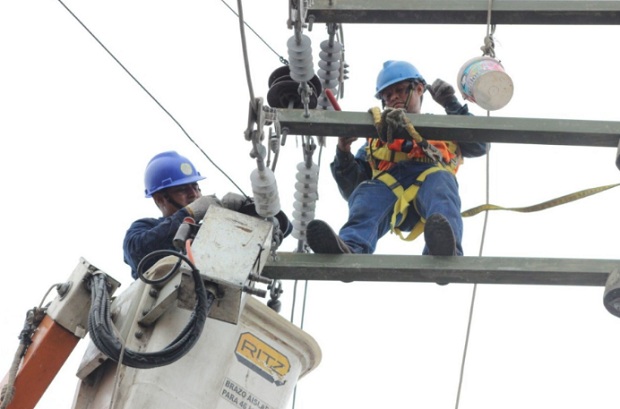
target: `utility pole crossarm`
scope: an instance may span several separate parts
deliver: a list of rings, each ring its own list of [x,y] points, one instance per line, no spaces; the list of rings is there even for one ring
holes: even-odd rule
[[[407,24],[487,24],[489,0],[454,1],[448,0],[387,0],[379,2],[374,0],[314,0],[308,9],[308,18],[316,23]],[[492,2],[491,24],[538,25],[611,25],[620,24],[620,1],[574,1],[510,0],[496,0]]]
[[[313,280],[350,282],[355,281],[464,283],[495,284],[564,285],[585,286],[605,286],[607,278],[611,272],[620,268],[620,260],[588,259],[513,258],[497,257],[455,257],[380,255],[332,255],[297,253],[279,253],[275,261],[270,259],[264,267],[263,275],[272,279],[291,280]]]
[[[453,115],[406,114],[416,129],[426,140],[451,140],[459,142],[495,142],[506,143],[608,147],[617,148],[620,140],[620,122],[583,120],[489,117]],[[306,119],[303,109],[277,109],[277,118],[282,129],[287,129],[289,134],[296,135],[372,137],[378,135],[370,114],[365,112],[331,111],[325,110],[312,110]]]

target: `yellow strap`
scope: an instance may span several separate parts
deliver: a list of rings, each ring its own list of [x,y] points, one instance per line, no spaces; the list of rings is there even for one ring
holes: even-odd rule
[[[375,148],[370,145],[375,143],[372,141],[366,146],[367,155],[372,155],[373,158],[383,161],[387,161],[396,163],[402,161],[411,159],[406,152],[396,151],[391,150],[385,145]]]
[[[404,117],[405,121],[405,127],[408,133],[416,142],[421,143],[425,141],[424,139],[414,127],[410,120],[406,116]]]
[[[468,217],[473,216],[481,212],[489,210],[504,210],[520,212],[533,212],[543,210],[593,195],[620,185],[620,183],[617,183],[583,190],[554,199],[543,202],[535,205],[524,207],[503,207],[491,204],[482,205],[472,208],[461,213],[462,217]]]
[[[410,205],[414,200],[421,185],[428,175],[441,170],[450,171],[446,168],[437,166],[428,169],[419,176],[415,183],[405,190],[395,178],[388,173],[379,174],[375,178],[385,183],[393,192],[397,197],[391,220],[391,231],[399,235],[400,238],[407,241],[411,241],[418,237],[423,231],[425,221],[422,217],[406,238],[396,224],[396,219],[399,214],[402,215],[401,222],[405,219]],[[503,210],[521,212],[533,212],[543,210],[574,201],[620,186],[620,183],[616,183],[582,190],[534,205],[525,207],[504,207],[491,204],[481,205],[462,212],[462,217],[469,217],[488,210]]]
[[[373,119],[373,123],[379,135],[381,134],[382,121],[381,120],[381,110],[377,107],[371,107],[368,112],[372,115]]]
[[[438,163],[438,166],[430,167],[419,175],[415,183],[405,190],[402,186],[393,176],[388,173],[382,173],[374,177],[386,184],[393,192],[397,198],[392,215],[390,224],[392,232],[398,234],[401,239],[407,241],[411,241],[418,237],[423,232],[425,220],[421,218],[419,222],[414,227],[410,233],[405,237],[402,232],[398,227],[405,219],[408,212],[408,208],[414,201],[420,187],[428,175],[438,171],[450,171]],[[396,220],[399,215],[402,216],[399,225],[396,224]]]

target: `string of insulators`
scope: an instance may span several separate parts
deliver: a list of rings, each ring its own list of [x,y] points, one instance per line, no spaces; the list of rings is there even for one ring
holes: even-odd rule
[[[263,167],[262,169],[255,169],[250,176],[254,197],[256,213],[263,218],[273,217],[280,212],[281,208],[275,175],[271,169],[267,167]]]
[[[314,77],[314,72],[312,56],[311,41],[309,37],[301,33],[299,36],[292,36],[287,42],[288,52],[289,58],[290,76],[293,80],[304,83],[309,81]]]
[[[317,192],[319,169],[318,165],[312,163],[309,168],[305,162],[300,162],[297,166],[298,171],[296,177],[297,181],[295,185],[296,190],[294,194],[295,198],[293,216],[293,229],[292,234],[295,239],[302,241],[306,241],[306,227],[308,223],[314,219],[316,203],[318,196]]]
[[[319,54],[320,60],[318,64],[320,68],[317,75],[320,79],[323,91],[330,89],[334,95],[338,95],[338,86],[340,82],[340,73],[342,54],[342,45],[336,41],[324,40],[321,44],[321,51]],[[327,110],[334,110],[332,105],[323,93],[319,98],[318,105]]]

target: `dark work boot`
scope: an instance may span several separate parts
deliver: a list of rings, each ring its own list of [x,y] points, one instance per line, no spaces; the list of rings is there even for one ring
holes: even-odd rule
[[[328,224],[320,220],[312,220],[307,226],[306,235],[308,244],[314,253],[321,254],[347,254],[352,253],[350,249],[330,227]]]
[[[425,221],[424,235],[426,244],[430,255],[441,256],[452,256],[456,255],[456,243],[453,231],[447,219],[442,214],[433,214]]]

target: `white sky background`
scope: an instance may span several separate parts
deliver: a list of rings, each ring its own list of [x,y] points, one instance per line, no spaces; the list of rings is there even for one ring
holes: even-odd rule
[[[122,257],[122,241],[126,228],[138,217],[159,216],[154,204],[143,196],[143,170],[150,157],[171,148],[191,158],[206,178],[202,191],[222,196],[236,188],[204,158],[178,127],[88,34],[58,1],[6,1],[0,3],[0,133],[2,140],[0,167],[3,178],[4,283],[0,288],[2,368],[8,371],[27,310],[38,304],[50,285],[67,280],[81,256],[128,287],[132,280]],[[467,285],[310,282],[304,328],[322,346],[322,364],[298,383],[296,408],[383,407],[449,408],[454,406],[473,286]],[[602,306],[603,287],[479,285],[478,289],[460,404],[460,409],[523,408],[617,408],[620,322]],[[161,103],[209,155],[246,193],[251,194],[250,174],[257,164],[248,156],[252,145],[242,136],[247,125],[249,97],[237,18],[221,1],[110,1],[66,2],[75,14]],[[512,102],[491,116],[617,121],[620,63],[615,53],[620,27],[498,26],[495,34],[497,55],[516,86]],[[415,64],[429,82],[440,77],[456,86],[456,74],[463,63],[479,54],[487,26],[365,25],[344,25],[344,43],[350,72],[340,104],[344,110],[362,112],[379,103],[373,97],[376,76],[384,59],[406,59]],[[617,259],[619,189],[538,213],[491,212],[483,252],[484,256]],[[615,149],[495,143],[490,154],[490,203],[506,206],[526,206],[586,188],[618,182]],[[294,33],[286,27],[287,1],[244,1],[245,20],[281,55],[288,59],[286,42]],[[316,217],[327,221],[336,229],[346,221],[347,208],[328,172],[336,141],[330,137],[322,157]],[[281,65],[277,56],[246,28],[253,93],[266,100],[268,76]],[[37,407],[43,409],[70,408],[77,379],[74,375],[86,344],[83,340]],[[275,170],[283,210],[292,214],[295,166],[304,158],[294,136],[289,136]],[[464,210],[485,203],[486,158],[468,159],[458,172]],[[380,241],[377,254],[421,254],[422,240],[407,244],[391,234]],[[484,217],[480,215],[465,220],[465,254],[474,257],[479,251]],[[315,62],[327,33],[323,24],[316,24],[311,33]],[[290,317],[293,282],[285,282],[282,314]],[[443,111],[427,94],[422,112],[439,114]],[[279,249],[294,252],[297,243],[291,235]],[[480,117],[488,113],[470,102],[470,110]]]

